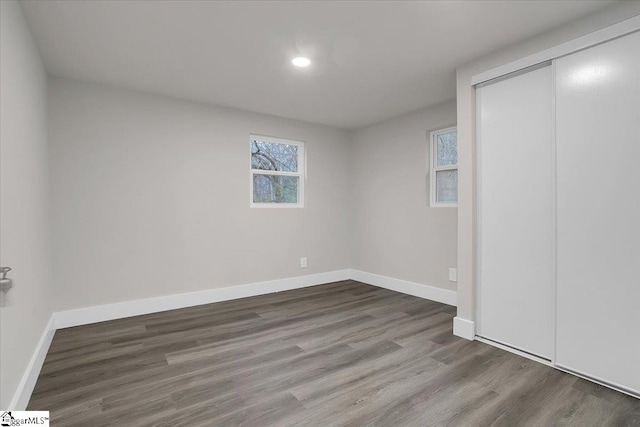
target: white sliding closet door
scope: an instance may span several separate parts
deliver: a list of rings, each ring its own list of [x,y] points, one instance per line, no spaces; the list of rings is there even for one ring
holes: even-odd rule
[[[635,33],[556,60],[557,83],[556,94],[557,116],[557,249],[558,263],[557,286],[557,365],[640,394],[640,33]]]
[[[553,124],[553,73],[550,65],[477,88],[478,206],[478,335],[516,348],[550,360],[553,352],[553,327],[555,272],[555,233],[554,228],[555,214]]]

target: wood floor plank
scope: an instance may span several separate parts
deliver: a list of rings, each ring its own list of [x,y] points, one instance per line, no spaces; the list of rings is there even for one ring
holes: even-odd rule
[[[64,329],[57,331],[27,409],[51,411],[52,426],[362,426],[640,426],[640,400],[633,398],[535,362],[476,341],[467,341],[452,335],[452,321],[457,311],[453,307],[352,281],[341,282]]]

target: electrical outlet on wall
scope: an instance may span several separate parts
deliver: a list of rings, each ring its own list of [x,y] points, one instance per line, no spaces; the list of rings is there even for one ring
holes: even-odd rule
[[[300,268],[307,268],[307,258],[305,257],[301,257],[300,260]]]
[[[449,281],[456,282],[457,282],[457,268],[449,268]]]

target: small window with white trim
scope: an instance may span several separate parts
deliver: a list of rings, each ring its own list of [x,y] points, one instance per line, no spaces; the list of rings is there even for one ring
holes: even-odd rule
[[[250,135],[250,207],[304,207],[304,143],[302,142],[256,135]]]
[[[445,129],[437,130],[430,133],[430,207],[457,207],[458,193],[458,158],[457,127],[451,127]]]

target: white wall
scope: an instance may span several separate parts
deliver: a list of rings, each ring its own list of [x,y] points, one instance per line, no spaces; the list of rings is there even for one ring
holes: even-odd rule
[[[348,268],[350,263],[348,223],[348,136],[346,132],[308,123],[220,108],[163,97],[53,78],[49,80],[50,130],[53,203],[55,311],[297,276]],[[307,181],[304,209],[249,209],[249,133],[254,133],[306,141]],[[300,256],[308,257],[309,268],[299,269]]]
[[[456,267],[457,208],[429,208],[428,161],[429,144],[428,137],[429,131],[456,124],[456,107],[453,101],[394,118],[353,132],[350,159],[351,165],[353,268],[368,272],[451,290],[456,290],[455,283],[448,281],[448,267]]]
[[[484,57],[458,68],[457,73],[457,111],[459,154],[459,192],[458,215],[458,317],[473,321],[475,316],[475,285],[474,281],[475,267],[475,159],[475,94],[470,82],[473,75],[480,73],[576,38],[629,18],[640,14],[640,2],[620,2],[602,11],[509,48]]]
[[[0,408],[7,409],[52,313],[52,291],[50,278],[49,213],[46,90],[46,77],[39,55],[18,4],[13,1],[1,1],[0,6],[0,37],[2,41],[0,51],[0,90],[2,94],[0,109],[0,264],[14,268],[9,275],[14,281],[14,288],[8,293],[6,305],[0,309]]]

